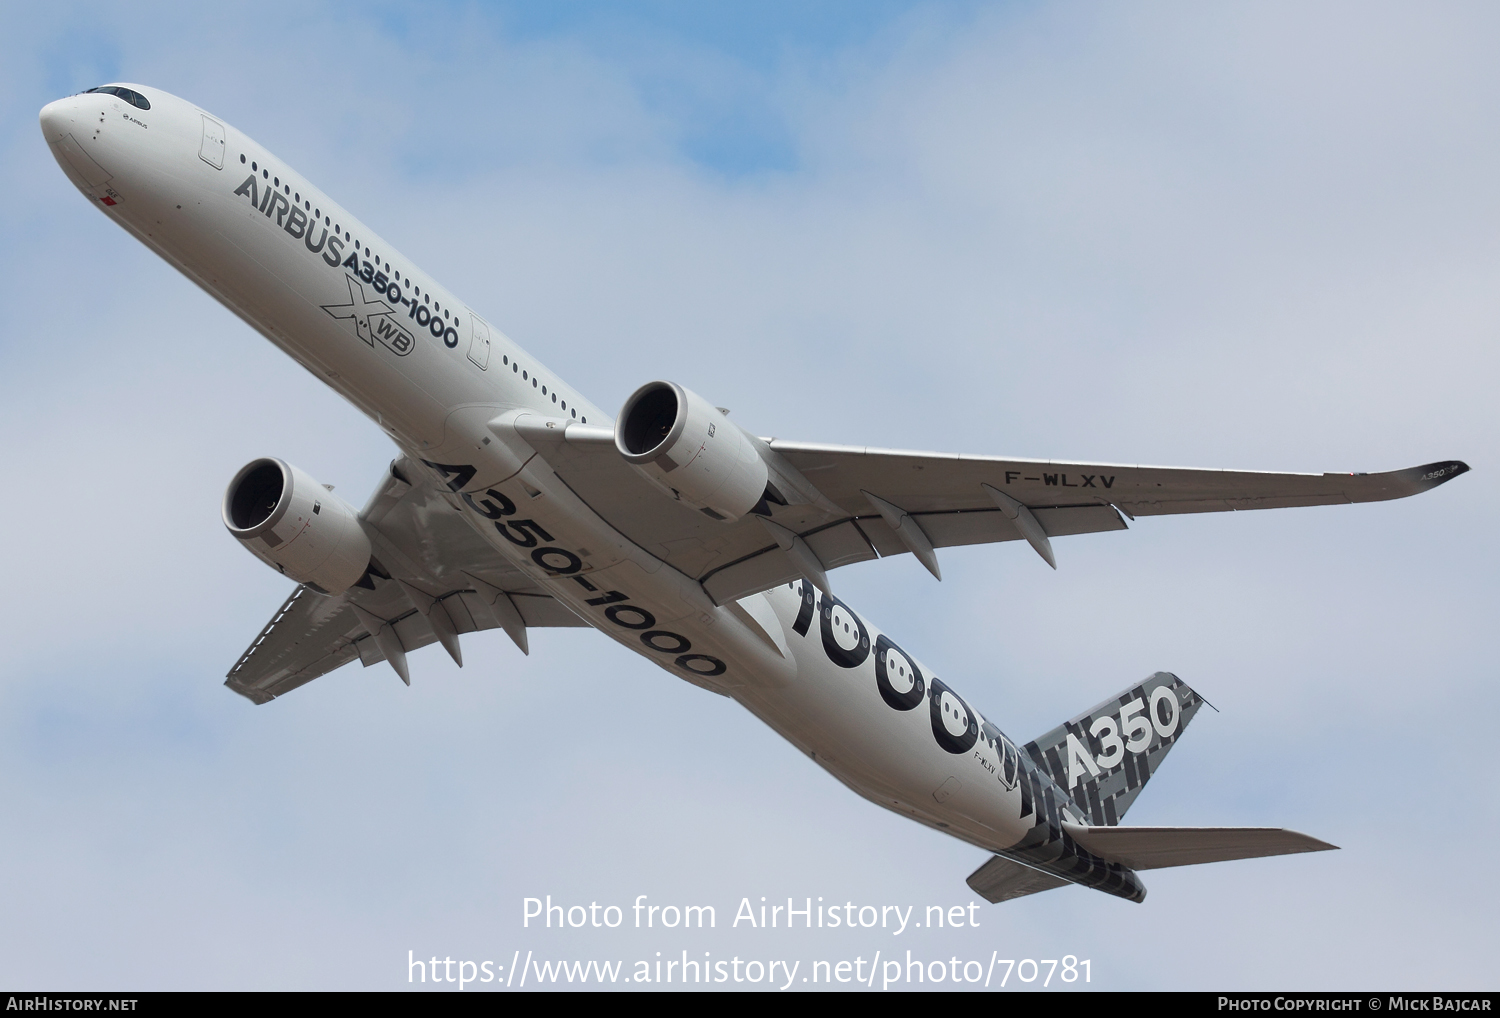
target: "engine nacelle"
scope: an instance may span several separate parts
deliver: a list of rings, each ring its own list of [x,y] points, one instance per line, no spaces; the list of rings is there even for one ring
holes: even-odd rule
[[[278,459],[264,458],[250,462],[235,475],[225,494],[221,515],[228,530],[253,554],[287,576],[327,594],[340,594],[362,578],[371,559],[371,544],[353,509],[306,473]]]
[[[766,492],[768,468],[746,434],[703,398],[672,382],[658,381],[645,384],[628,398],[615,424],[615,443],[618,451],[650,480],[681,501],[719,520],[736,520],[760,503]]]

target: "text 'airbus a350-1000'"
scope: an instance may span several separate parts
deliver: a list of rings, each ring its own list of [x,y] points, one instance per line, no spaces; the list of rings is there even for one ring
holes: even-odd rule
[[[39,121],[61,170],[98,208],[376,421],[401,450],[366,505],[357,511],[301,470],[272,457],[244,465],[223,496],[224,525],[253,555],[300,584],[228,674],[228,687],[260,705],[349,662],[386,663],[408,684],[410,652],[437,642],[460,664],[462,635],[500,628],[525,652],[528,627],[592,626],[686,681],[734,699],[865,798],[994,853],[967,881],[993,903],[1071,883],[1142,901],[1141,869],[1333,848],[1299,832],[1258,828],[1132,828],[1117,825],[1204,701],[1175,675],[1159,672],[1027,744],[1017,745],[911,654],[833,595],[827,574],[848,563],[910,552],[937,577],[936,548],[1022,539],[1054,567],[1052,538],[1124,528],[1136,516],[1390,500],[1428,490],[1469,469],[1455,460],[1381,474],[1289,474],[1083,464],[808,444],[756,438],[701,396],[667,380],[641,385],[613,420],[269,151],[192,103],[143,85],[108,85],[46,105]]]

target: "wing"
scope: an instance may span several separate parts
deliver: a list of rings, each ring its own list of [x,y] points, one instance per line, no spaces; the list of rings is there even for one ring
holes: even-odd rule
[[[700,582],[718,604],[801,577],[819,565],[825,571],[854,562],[912,552],[936,572],[935,548],[1026,539],[1051,561],[1050,537],[1125,529],[1128,517],[1377,501],[1426,491],[1470,469],[1462,462],[1448,461],[1387,473],[1296,474],[1028,460],[761,440],[788,493],[800,487],[804,497],[765,506],[770,516],[723,523],[665,497],[616,452],[610,429],[524,418],[513,426],[579,497],[626,536]]]
[[[421,475],[404,469],[400,460],[392,463],[390,474],[360,515],[371,538],[374,556],[366,577],[344,594],[327,597],[302,584],[291,594],[228,674],[226,685],[255,702],[264,703],[358,658],[366,666],[388,659],[405,678],[404,653],[442,640],[457,657],[457,635],[486,629],[505,628],[524,650],[526,627],[583,626],[587,624],[510,565],[472,530],[460,511],[436,489],[406,480]]]

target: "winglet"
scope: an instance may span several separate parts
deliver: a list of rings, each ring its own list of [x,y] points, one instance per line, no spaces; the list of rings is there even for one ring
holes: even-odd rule
[[[1397,491],[1383,497],[1402,497],[1427,491],[1455,478],[1471,469],[1464,461],[1453,460],[1436,462],[1379,475],[1390,480]]]

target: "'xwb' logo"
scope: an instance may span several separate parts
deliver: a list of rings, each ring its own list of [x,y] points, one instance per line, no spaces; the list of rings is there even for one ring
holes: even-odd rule
[[[345,275],[351,303],[340,305],[322,305],[323,309],[333,317],[340,319],[353,319],[358,337],[373,347],[377,340],[398,356],[406,356],[414,347],[414,337],[395,320],[393,309],[380,299],[366,300],[363,284],[353,277]]]

